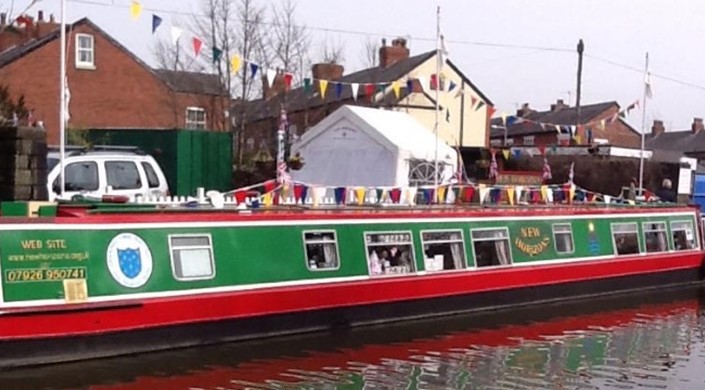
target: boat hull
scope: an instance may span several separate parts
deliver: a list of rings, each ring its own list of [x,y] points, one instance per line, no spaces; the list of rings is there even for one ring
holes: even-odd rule
[[[26,311],[7,311],[3,314],[0,329],[6,337],[0,344],[0,367],[46,364],[248,339],[344,328],[432,316],[476,311],[505,309],[519,305],[542,304],[607,294],[624,293],[702,283],[702,256],[699,252],[691,254],[665,254],[661,256],[638,257],[581,263],[462,272],[310,285],[220,294],[204,294],[174,298],[86,305],[54,310],[49,308]]]

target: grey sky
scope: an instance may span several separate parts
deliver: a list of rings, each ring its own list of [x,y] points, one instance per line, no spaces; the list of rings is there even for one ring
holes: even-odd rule
[[[358,0],[352,1],[298,0],[298,20],[310,27],[314,42],[311,48],[313,60],[320,50],[320,42],[326,39],[345,44],[345,73],[362,68],[361,53],[365,40],[408,36],[412,55],[435,48],[436,6],[441,5],[441,27],[446,38],[451,60],[495,103],[498,113],[513,113],[521,103],[528,102],[533,108],[545,109],[558,98],[575,103],[577,56],[575,49],[578,39],[583,38],[585,45],[582,104],[614,100],[624,107],[638,99],[642,102],[644,57],[649,51],[653,94],[646,104],[647,128],[653,119],[663,119],[668,130],[689,128],[693,117],[705,117],[705,77],[701,64],[705,56],[698,42],[705,34],[705,2],[688,0],[445,0],[436,2],[425,0]],[[183,25],[188,13],[199,8],[199,0],[140,0],[146,10],[138,22],[130,21],[128,8],[131,0],[67,0],[69,22],[86,15],[149,63],[153,63],[151,50],[156,39],[150,31],[152,9],[165,20],[158,35],[167,40],[171,23]],[[40,9],[59,15],[59,0],[40,0],[33,8],[33,15]],[[637,129],[641,129],[641,112],[635,109],[628,119]],[[14,0],[15,11],[25,8],[31,0]],[[522,48],[485,45],[485,43],[536,48]],[[323,29],[346,30],[350,33],[334,33]],[[262,1],[269,6],[276,5],[278,0]],[[7,7],[11,0],[0,0],[0,5]],[[568,50],[564,51],[546,50],[542,48]]]

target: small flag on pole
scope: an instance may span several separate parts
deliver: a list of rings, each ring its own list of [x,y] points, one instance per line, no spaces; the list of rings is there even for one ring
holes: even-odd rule
[[[653,94],[652,96],[651,77],[650,72],[648,72],[645,77],[645,93],[647,98],[652,98]]]

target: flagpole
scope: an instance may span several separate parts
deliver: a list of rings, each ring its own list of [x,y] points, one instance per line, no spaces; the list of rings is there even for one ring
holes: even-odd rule
[[[646,124],[646,108],[647,90],[649,86],[647,82],[648,73],[649,57],[646,51],[645,60],[644,85],[642,111],[641,142],[640,155],[639,178],[639,190],[638,192],[639,196],[643,196],[643,185],[644,163],[645,142]]]
[[[61,0],[61,5],[60,16],[61,20],[60,25],[60,69],[60,103],[59,114],[60,158],[60,197],[63,198],[65,194],[65,177],[64,170],[65,148],[66,114],[66,0]]]
[[[436,74],[435,97],[435,115],[434,134],[435,138],[434,165],[434,187],[438,187],[438,135],[439,117],[438,119],[439,111],[439,96],[440,82],[441,56],[439,44],[440,40],[440,6],[437,6],[437,14],[436,49]]]

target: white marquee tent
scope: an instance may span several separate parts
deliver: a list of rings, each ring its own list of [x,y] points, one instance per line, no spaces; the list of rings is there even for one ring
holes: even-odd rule
[[[342,106],[309,130],[292,147],[292,155],[299,152],[306,162],[301,170],[292,172],[292,178],[297,181],[313,184],[331,186],[404,186],[434,183],[433,172],[437,155],[439,171],[439,183],[446,182],[451,178],[457,167],[457,153],[440,138],[436,143],[436,138],[432,132],[407,113],[354,106]]]

